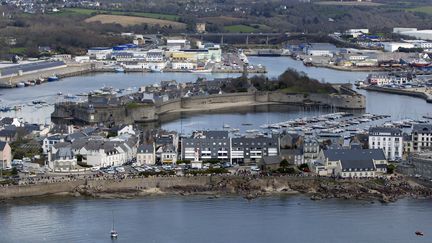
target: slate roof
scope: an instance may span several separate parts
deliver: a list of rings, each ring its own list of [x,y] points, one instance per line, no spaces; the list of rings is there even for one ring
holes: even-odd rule
[[[261,159],[261,163],[265,165],[270,165],[275,164],[279,165],[282,160],[283,159],[279,156],[265,156]]]
[[[7,143],[2,141],[0,141],[0,150],[3,151]]]
[[[328,150],[324,150],[324,156],[330,161],[341,161],[342,170],[344,171],[349,169],[358,170],[374,170],[375,166],[372,160],[385,160],[384,152],[380,149],[361,149],[363,150],[355,149],[354,150],[348,149],[330,149]]]
[[[426,133],[432,133],[432,124],[414,124],[413,127],[413,132]]]
[[[70,158],[74,157],[73,156],[73,155],[72,151],[70,147],[63,147],[59,149],[56,154],[57,157]]]
[[[81,132],[76,132],[71,134],[70,134],[66,136],[65,140],[70,141],[75,141],[77,139],[83,138],[87,136],[87,135]]]
[[[59,142],[61,143],[57,143],[53,145],[54,148],[59,149],[66,147],[71,147],[71,143],[67,142]]]
[[[137,152],[138,153],[153,153],[154,149],[154,148],[153,144],[143,144],[139,146]]]
[[[207,138],[217,139],[221,139],[228,138],[228,131],[203,131],[203,135]]]
[[[55,134],[57,135],[48,136],[47,139],[50,140],[60,140],[64,137],[61,135]]]
[[[174,146],[172,144],[168,144],[161,147],[161,152],[164,153],[177,153],[177,151],[176,151]]]
[[[13,122],[13,118],[7,117],[4,118],[0,120],[0,125],[11,125]]]
[[[15,136],[17,132],[16,130],[4,129],[2,130],[0,130],[0,137],[11,137],[9,138],[15,137]]]

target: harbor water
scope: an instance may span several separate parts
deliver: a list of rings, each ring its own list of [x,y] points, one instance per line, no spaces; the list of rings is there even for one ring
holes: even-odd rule
[[[0,107],[7,106],[24,105],[21,110],[0,113],[0,116],[22,117],[26,121],[34,123],[50,123],[50,115],[53,110],[53,103],[66,100],[63,96],[69,94],[74,95],[98,89],[104,86],[109,86],[120,89],[136,90],[142,86],[157,83],[164,80],[176,80],[180,82],[194,81],[199,77],[204,77],[208,79],[238,76],[240,74],[222,74],[168,73],[97,73],[88,75],[65,78],[59,81],[47,83],[37,86],[13,89],[0,89]],[[419,98],[390,94],[371,92],[360,90],[362,94],[366,95],[367,103],[366,112],[377,114],[391,115],[395,119],[402,119],[407,118],[418,119],[423,115],[432,113],[432,105]],[[250,62],[254,64],[261,64],[267,67],[269,77],[276,77],[288,68],[293,68],[321,81],[333,83],[353,83],[357,80],[366,78],[369,73],[361,72],[349,72],[313,67],[306,67],[299,61],[286,57],[249,57]],[[199,124],[209,124],[208,129],[213,129],[212,122],[217,117],[219,121],[226,120],[233,124],[238,120],[259,121],[264,120],[272,122],[279,122],[291,118],[313,115],[329,111],[316,110],[309,113],[300,108],[292,109],[288,113],[278,111],[258,112],[254,108],[240,113],[229,114],[225,113],[193,114],[193,122]],[[179,128],[182,123],[189,124],[192,116],[183,115],[181,119],[165,124],[166,128]],[[36,106],[30,103],[36,100],[46,101],[48,105]],[[60,91],[63,95],[57,95]],[[218,128],[221,124],[215,124]]]
[[[4,203],[0,209],[0,242],[6,243],[13,242],[27,243],[75,242],[97,242],[202,243],[233,243],[246,242],[250,243],[275,242],[353,242],[392,242],[432,242],[432,233],[431,229],[432,205],[430,200],[401,200],[395,203],[387,204],[342,200],[311,201],[307,196],[292,196],[261,198],[249,201],[239,197],[224,197],[211,199],[201,196],[176,197],[152,197],[132,199],[73,199],[69,198],[51,199],[29,199]],[[112,215],[114,215],[115,228],[119,233],[118,239],[111,241],[109,234],[112,222]],[[414,231],[422,231],[426,236],[420,237],[415,235]]]

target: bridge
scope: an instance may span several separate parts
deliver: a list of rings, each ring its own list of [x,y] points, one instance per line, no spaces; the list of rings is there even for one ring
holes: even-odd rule
[[[257,33],[240,33],[224,32],[220,32],[218,33],[184,33],[182,34],[186,37],[191,37],[199,39],[203,39],[206,37],[220,37],[220,44],[224,44],[224,37],[236,37],[245,38],[245,44],[248,45],[249,43],[249,38],[266,38],[266,43],[268,46],[269,42],[270,37],[271,38],[287,37],[290,35],[287,33],[261,33],[263,32]]]

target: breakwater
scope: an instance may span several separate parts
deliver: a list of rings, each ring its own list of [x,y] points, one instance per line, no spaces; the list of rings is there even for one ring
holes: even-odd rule
[[[25,73],[21,75],[16,75],[5,77],[0,77],[0,88],[14,88],[19,83],[28,81],[32,80],[36,80],[41,78],[46,80],[49,77],[53,76],[57,76],[58,78],[62,78],[81,75],[89,73],[94,72],[96,68],[96,65],[92,63],[86,63],[82,64],[69,64],[56,68],[49,69]]]
[[[382,92],[387,93],[403,95],[414,97],[421,98],[425,100],[429,103],[432,103],[432,94],[428,94],[425,92],[421,92],[417,91],[400,89],[383,87],[372,86],[368,86],[363,89],[370,91]]]

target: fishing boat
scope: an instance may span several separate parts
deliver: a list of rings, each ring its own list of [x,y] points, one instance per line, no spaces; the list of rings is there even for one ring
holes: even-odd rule
[[[64,97],[64,98],[69,99],[74,99],[77,97],[74,95],[70,94],[66,94]]]
[[[117,67],[119,68],[115,68],[115,72],[120,73],[124,73],[125,71],[125,69],[121,67]]]
[[[150,69],[151,72],[163,72],[163,69],[161,67],[157,66],[152,66]]]
[[[110,232],[111,239],[112,238],[114,239],[118,237],[118,233],[115,229],[114,224],[114,216],[113,214],[112,228]]]
[[[49,82],[57,81],[60,79],[55,75],[48,77],[47,80]]]
[[[42,78],[38,78],[37,80],[36,78],[36,84],[38,84],[38,85],[43,83],[44,82],[46,81]]]
[[[424,115],[423,118],[428,119],[432,119],[432,115]]]
[[[21,82],[20,82],[16,84],[16,87],[19,88],[25,87],[25,83]]]
[[[58,92],[57,95],[60,96],[62,95],[62,92]]]
[[[416,231],[415,234],[419,236],[424,236],[424,233],[420,231]]]

